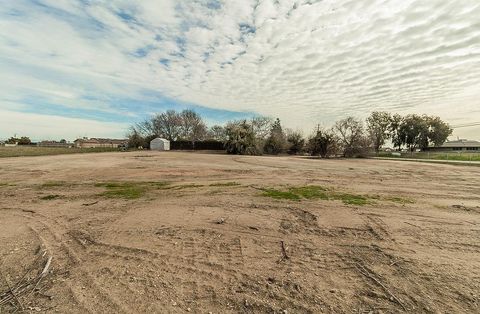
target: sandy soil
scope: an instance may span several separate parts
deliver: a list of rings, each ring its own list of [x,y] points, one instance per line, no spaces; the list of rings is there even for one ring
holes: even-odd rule
[[[480,167],[474,167],[377,160],[316,160],[297,157],[256,157],[170,152],[131,152],[0,159],[0,300],[9,300],[0,306],[0,313],[22,308],[27,312],[89,313],[239,313],[394,313],[401,312],[430,313],[471,313],[480,311]],[[368,196],[374,201],[364,206],[346,204],[338,200],[306,199],[299,200],[277,199],[262,196],[262,188],[319,185],[338,191]],[[106,189],[95,182],[144,182],[145,194],[135,199],[101,196]],[[168,186],[154,185],[162,181],[170,182]],[[22,284],[33,292],[19,290]],[[221,184],[234,181],[240,185]],[[45,267],[50,256],[52,265]]]

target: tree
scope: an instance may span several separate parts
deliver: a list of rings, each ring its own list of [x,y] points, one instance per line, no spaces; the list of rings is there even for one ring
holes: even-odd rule
[[[188,109],[184,110],[180,113],[181,129],[181,134],[180,134],[183,139],[191,141],[194,148],[196,141],[204,139],[207,133],[207,127],[203,120],[201,116],[194,111]]]
[[[257,145],[258,144],[252,126],[245,120],[239,121],[229,122],[226,127],[226,137],[225,146],[227,153],[231,154],[252,155],[257,155],[261,152]]]
[[[319,155],[323,158],[327,158],[335,154],[337,150],[338,146],[338,139],[335,134],[332,130],[323,130],[319,129],[314,136],[309,139],[308,145],[308,149],[311,155]]]
[[[294,155],[292,154],[297,154],[302,152],[304,149],[305,144],[305,140],[303,137],[302,133],[298,131],[286,130],[287,135],[286,135],[288,146],[288,153]]]
[[[264,148],[264,152],[268,154],[276,155],[283,152],[287,146],[286,137],[284,133],[279,119],[277,118],[271,127],[270,134],[265,143]]]
[[[391,139],[393,147],[398,149],[399,150],[401,149],[402,143],[402,138],[400,132],[400,125],[401,127],[403,121],[403,117],[399,114],[395,114],[391,116],[388,130],[390,139]]]
[[[433,145],[438,147],[444,144],[447,139],[452,133],[452,129],[449,124],[443,121],[437,116],[431,116],[426,118],[427,119],[428,131],[429,144]]]
[[[385,144],[386,140],[390,138],[390,134],[389,129],[391,122],[391,115],[387,112],[382,112],[376,111],[371,113],[371,115],[366,119],[367,125],[367,130],[373,145],[374,150],[378,154],[381,147]]]
[[[336,122],[334,126],[334,129],[338,134],[343,151],[343,157],[352,157],[357,156],[364,155],[368,147],[365,146],[367,142],[364,135],[364,130],[363,125],[361,121],[353,117],[348,117]]]
[[[271,130],[273,122],[273,118],[261,116],[257,116],[252,118],[251,123],[252,130],[256,138],[261,141],[265,140],[269,137]]]
[[[154,135],[158,137],[162,137],[167,139],[171,141],[178,139],[181,133],[182,120],[179,114],[174,110],[167,110],[166,112],[157,114],[151,117],[136,125],[136,130],[144,136],[149,136]]]
[[[29,137],[23,136],[24,137],[16,138],[18,137],[13,137],[9,138],[6,142],[8,144],[28,145],[32,144],[31,143],[31,141]]]
[[[415,114],[410,114],[405,117],[402,122],[399,128],[399,135],[401,139],[401,143],[406,146],[412,153],[418,148],[424,148],[428,147],[428,137],[429,129],[428,124],[426,118]]]
[[[146,147],[146,143],[145,138],[141,136],[137,130],[133,127],[132,126],[130,133],[127,135],[128,139],[128,146],[129,148],[133,148]]]
[[[24,136],[20,138],[18,142],[19,145],[30,145],[31,143],[31,141],[29,137]]]
[[[219,125],[213,125],[208,131],[208,137],[211,139],[219,141],[225,141],[226,137],[225,130],[225,128]]]
[[[8,139],[8,141],[7,139],[5,143],[8,144],[17,144],[19,139],[15,137],[12,137]]]

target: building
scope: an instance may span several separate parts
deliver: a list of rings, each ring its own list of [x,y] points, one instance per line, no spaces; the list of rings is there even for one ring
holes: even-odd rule
[[[150,143],[150,149],[152,150],[163,151],[170,150],[170,141],[166,140],[168,139],[160,138],[154,138]]]
[[[118,148],[126,146],[128,141],[127,139],[114,139],[94,138],[85,138],[81,139],[78,139],[74,141],[74,143],[75,147],[80,148]]]
[[[37,146],[42,147],[63,147],[70,148],[74,146],[74,144],[73,143],[69,143],[65,141],[41,141],[37,143]]]
[[[445,142],[442,146],[436,147],[432,146],[427,149],[430,151],[437,151],[446,152],[451,151],[474,152],[480,152],[480,142],[478,141],[462,139],[457,140]]]

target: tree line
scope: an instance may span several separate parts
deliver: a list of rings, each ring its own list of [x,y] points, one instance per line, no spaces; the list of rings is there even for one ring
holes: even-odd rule
[[[180,112],[169,110],[154,115],[132,126],[128,136],[130,147],[148,147],[151,140],[157,137],[162,137],[172,141],[192,141],[193,148],[197,141],[213,140],[223,142],[227,153],[233,154],[256,155],[266,154],[275,155],[283,153],[294,154],[306,153],[317,156],[326,157],[340,155],[346,157],[358,157],[365,156],[372,151],[378,152],[389,141],[396,150],[407,149],[412,152],[418,149],[424,150],[431,146],[441,146],[452,133],[451,126],[436,116],[409,114],[404,116],[381,111],[375,111],[364,121],[354,117],[347,117],[336,122],[332,127],[327,129],[318,127],[310,136],[306,137],[301,132],[283,128],[280,119],[275,119],[260,116],[247,119],[231,121],[223,125],[214,125],[209,128],[203,118],[193,110],[184,110]]]

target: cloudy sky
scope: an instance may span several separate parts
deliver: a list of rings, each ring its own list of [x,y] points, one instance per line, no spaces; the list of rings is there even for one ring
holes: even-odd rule
[[[423,113],[439,115],[453,125],[479,124],[475,126],[455,129],[454,135],[480,140],[480,0],[146,0],[0,0],[0,139],[14,134],[31,136],[35,139],[86,136],[123,137],[129,124],[161,110],[192,108],[204,115],[211,124],[258,114],[279,117],[286,126],[310,132],[315,125],[330,126],[336,120],[349,115],[364,117],[376,109],[402,113]]]

